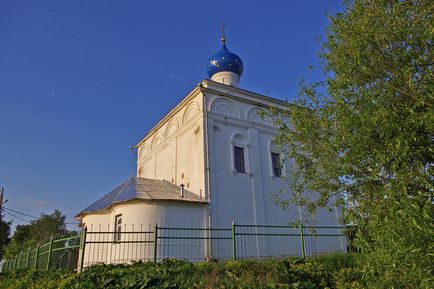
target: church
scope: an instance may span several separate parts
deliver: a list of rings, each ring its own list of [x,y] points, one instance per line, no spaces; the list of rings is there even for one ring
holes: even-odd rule
[[[277,130],[269,120],[261,114],[271,106],[283,110],[288,109],[288,103],[240,88],[240,81],[244,68],[242,59],[227,49],[225,36],[223,34],[221,50],[209,59],[206,66],[209,79],[203,80],[196,86],[147,133],[134,147],[137,152],[137,175],[128,179],[106,195],[80,212],[76,217],[88,231],[100,230],[117,232],[150,228],[156,224],[160,227],[217,228],[231,228],[232,223],[240,224],[284,226],[301,218],[305,224],[312,223],[313,217],[305,214],[302,209],[293,205],[284,210],[272,198],[273,193],[285,192],[290,196],[285,178],[289,176],[293,163],[284,156],[273,143]],[[257,257],[297,255],[299,250],[271,244],[271,239],[257,236],[246,242],[246,257]],[[320,242],[312,237],[311,253],[346,251],[346,244],[342,237],[334,237]],[[229,242],[210,240],[201,252],[199,258],[230,258]],[[331,211],[321,209],[315,217],[315,224],[321,226],[338,226],[339,209]]]

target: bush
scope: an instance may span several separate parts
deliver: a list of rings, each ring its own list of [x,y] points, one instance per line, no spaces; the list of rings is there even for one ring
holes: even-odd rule
[[[59,270],[51,271],[19,270],[0,275],[0,289],[6,288],[11,289],[46,289],[57,288],[61,289],[82,288],[90,289],[129,288],[212,288],[281,288],[296,289],[336,288],[336,284],[341,284],[339,288],[356,288],[354,287],[345,287],[346,281],[350,282],[353,275],[350,271],[356,256],[345,254],[303,260],[294,258],[280,259],[270,259],[258,261],[248,260],[243,260],[208,263],[193,263],[186,261],[168,259],[156,264],[152,262],[137,262],[130,265],[121,264],[113,265],[96,265],[88,268],[81,273],[77,273]],[[339,276],[338,280],[335,276]]]
[[[50,271],[40,271],[25,269],[20,269],[11,272],[0,274],[0,288],[21,289],[57,289],[60,282],[64,279],[74,274],[69,271],[60,270]]]

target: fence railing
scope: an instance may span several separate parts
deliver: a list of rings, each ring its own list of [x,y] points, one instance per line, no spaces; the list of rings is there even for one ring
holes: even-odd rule
[[[13,258],[7,260],[3,263],[2,272],[6,272],[11,270],[24,268],[35,269],[46,269],[44,270],[61,268],[76,269],[77,267],[78,256],[80,244],[80,235],[75,235],[73,236],[56,238],[52,237],[48,240],[39,243],[25,251],[20,253]]]
[[[148,226],[145,230],[142,225],[139,230],[135,230],[133,225],[128,231],[125,224],[122,231],[89,231],[85,229],[78,235],[70,237],[50,240],[26,251],[5,262],[3,266],[3,272],[21,268],[47,269],[62,268],[76,269],[80,271],[84,268],[95,264],[106,263],[129,263],[135,261],[152,261],[157,262],[166,258],[186,259],[193,261],[198,261],[210,258],[227,259],[261,258],[295,256],[304,258],[310,256],[331,252],[346,252],[350,247],[346,232],[347,227],[308,226],[279,226],[238,224],[232,223],[232,227],[224,228],[213,228]]]

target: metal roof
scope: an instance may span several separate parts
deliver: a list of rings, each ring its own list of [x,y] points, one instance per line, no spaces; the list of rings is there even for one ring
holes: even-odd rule
[[[180,187],[165,180],[160,180],[134,177],[130,177],[129,179],[104,196],[104,197],[95,202],[76,215],[77,217],[84,213],[90,213],[103,210],[109,208],[114,204],[134,200],[160,200],[183,201],[199,203],[207,203],[204,199],[184,189],[183,197],[181,198]]]

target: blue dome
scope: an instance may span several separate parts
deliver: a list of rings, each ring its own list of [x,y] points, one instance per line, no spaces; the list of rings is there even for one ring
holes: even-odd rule
[[[224,42],[223,41],[223,45],[220,51],[216,54],[210,57],[207,63],[207,73],[210,78],[215,74],[223,71],[227,71],[235,73],[240,77],[243,72],[243,63],[240,57],[233,53],[229,52]]]

